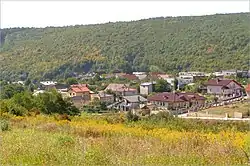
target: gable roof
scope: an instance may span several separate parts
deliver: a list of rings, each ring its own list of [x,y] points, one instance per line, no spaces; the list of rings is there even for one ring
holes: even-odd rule
[[[91,92],[90,91],[87,86],[87,84],[73,84],[75,85],[71,85],[70,88],[71,90],[77,93],[87,92]]]
[[[195,93],[190,92],[184,93],[176,93],[166,92],[162,92],[164,93],[160,93],[152,96],[147,99],[150,101],[154,101],[171,102],[183,102],[188,101],[193,99],[196,100],[205,100],[205,97],[199,95]]]
[[[136,75],[132,74],[127,74],[123,75],[120,77],[128,79],[129,80],[138,80],[138,77]]]
[[[129,88],[127,84],[117,84],[111,83],[113,84],[109,84],[105,89],[105,91],[110,90],[114,92],[118,92],[129,91],[138,91],[136,89],[130,88]]]
[[[222,79],[216,78],[218,79],[212,79],[207,82],[206,85],[215,86],[227,86],[229,83],[234,82],[240,86],[242,87],[242,85],[234,80],[228,79]]]
[[[147,99],[139,95],[134,95],[132,96],[124,96],[123,98],[129,102],[133,103],[142,102],[147,102]]]

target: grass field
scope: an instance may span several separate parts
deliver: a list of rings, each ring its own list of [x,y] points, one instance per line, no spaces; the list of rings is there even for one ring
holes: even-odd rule
[[[243,115],[247,116],[247,113],[250,112],[250,102],[245,102],[247,103],[242,103],[232,104],[224,106],[220,106],[211,108],[204,110],[203,110],[199,112],[204,113],[208,112],[210,114],[219,115],[223,115],[224,117],[227,112],[230,117],[233,117],[234,112],[239,112],[243,113]]]
[[[116,122],[111,123],[103,118],[93,118],[90,116],[74,117],[71,121],[57,120],[52,116],[47,116],[39,115],[28,117],[14,117],[12,116],[8,119],[10,126],[9,130],[0,132],[0,161],[1,165],[93,165],[185,165],[244,165],[248,163],[248,156],[250,153],[250,133],[247,131],[241,132],[232,128],[231,130],[222,130],[217,132],[189,131],[185,130],[181,131],[162,127],[157,123],[154,128],[146,128],[141,125],[129,125],[124,122]]]

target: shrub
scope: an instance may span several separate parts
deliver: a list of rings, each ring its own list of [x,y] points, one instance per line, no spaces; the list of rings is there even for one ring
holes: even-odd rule
[[[2,131],[6,131],[10,129],[9,126],[9,122],[8,121],[4,119],[0,119],[0,130]]]
[[[169,120],[173,118],[173,116],[168,112],[162,111],[158,113],[150,116],[149,119],[152,120],[156,121],[163,120]]]
[[[132,121],[138,121],[139,120],[139,116],[133,113],[131,112],[133,111],[128,111],[126,115],[127,120],[131,122]]]
[[[27,112],[27,110],[23,107],[22,106],[11,102],[9,106],[9,113],[17,116],[24,116]]]

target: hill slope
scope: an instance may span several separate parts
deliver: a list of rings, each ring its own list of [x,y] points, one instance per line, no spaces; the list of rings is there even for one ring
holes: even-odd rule
[[[5,78],[12,79],[28,75],[32,78],[37,78],[44,77],[48,78],[57,77],[66,77],[74,71],[86,71],[90,70],[101,71],[108,71],[119,70],[129,72],[134,71],[153,70],[157,69],[169,72],[175,72],[183,70],[200,70],[209,71],[223,69],[248,69],[249,64],[250,20],[250,13],[241,13],[239,14],[232,14],[201,16],[157,18],[143,20],[130,22],[120,22],[95,25],[60,27],[36,28],[27,28],[1,29],[0,68],[0,77]]]

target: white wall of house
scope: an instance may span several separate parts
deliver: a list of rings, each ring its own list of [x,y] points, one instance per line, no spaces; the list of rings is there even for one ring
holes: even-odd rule
[[[212,86],[208,85],[207,88],[207,93],[210,94],[216,94],[217,95],[222,94],[222,88],[221,90],[222,86]]]
[[[148,95],[149,94],[153,91],[153,87],[151,83],[150,85],[140,85],[140,94],[144,95]]]
[[[193,81],[193,76],[181,76],[177,78],[178,80],[178,82],[179,86],[186,85],[192,83],[193,83],[194,79]]]

